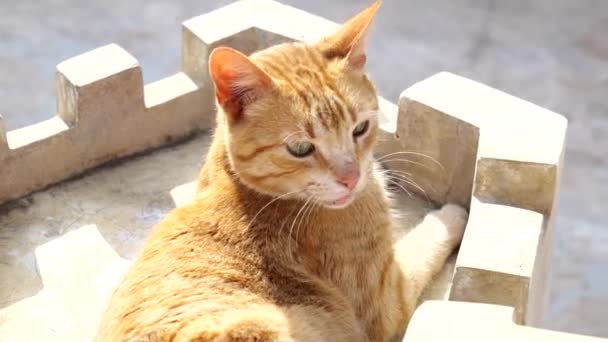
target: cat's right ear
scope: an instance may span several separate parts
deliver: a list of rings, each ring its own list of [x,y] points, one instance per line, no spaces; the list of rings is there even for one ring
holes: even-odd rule
[[[370,30],[371,24],[381,4],[381,0],[376,0],[374,3],[353,17],[345,23],[335,32],[321,40],[316,46],[326,58],[331,59],[338,57],[344,59],[349,67],[355,70],[362,70],[367,62],[366,51],[366,41]]]
[[[241,119],[245,107],[255,101],[272,87],[272,80],[266,73],[250,61],[248,57],[233,49],[225,47],[218,47],[210,54],[209,61],[209,70],[211,78],[214,82],[217,101],[227,115],[230,123],[234,123]]]

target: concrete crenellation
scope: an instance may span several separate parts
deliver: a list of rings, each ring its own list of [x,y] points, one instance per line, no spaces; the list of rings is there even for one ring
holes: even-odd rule
[[[0,179],[7,180],[0,183],[0,203],[17,198],[112,160],[148,150],[185,137],[196,131],[213,127],[213,104],[203,97],[203,92],[187,75],[181,72],[143,87],[142,71],[136,59],[117,45],[111,44],[60,63],[57,68],[57,115],[49,120],[9,132],[6,136],[9,149],[5,153],[5,160],[0,167]]]
[[[468,207],[471,199],[471,191],[475,170],[475,159],[477,154],[479,137],[479,129],[470,123],[429,107],[426,103],[417,101],[408,95],[411,90],[416,90],[417,84],[404,92],[399,101],[399,109],[397,121],[396,138],[400,152],[392,161],[390,168],[407,170],[411,175],[413,184],[406,184],[412,191],[421,193],[437,203],[453,202]]]
[[[540,244],[540,238],[544,229],[544,218],[542,214],[528,210],[514,207],[481,202],[474,197],[471,206],[470,215],[466,231],[456,263],[456,269],[450,295],[450,300],[486,303],[510,306],[515,308],[515,315],[514,320],[518,323],[526,322],[525,316],[528,305],[530,280],[533,274],[537,248]]]
[[[552,214],[557,201],[560,172],[562,166],[567,123],[564,117],[476,82],[448,73],[440,73],[414,85],[405,91],[400,98],[396,134],[393,150],[403,150],[401,160],[394,160],[388,167],[408,172],[416,184],[402,184],[415,192],[425,190],[424,195],[439,203],[454,202],[469,206],[470,214],[465,234],[457,259],[449,300],[504,305],[514,308],[513,320],[517,323],[542,327],[548,300],[548,258],[553,233]]]
[[[98,128],[103,122],[110,123],[114,121],[119,122],[130,119],[130,112],[141,112],[143,108],[143,100],[144,96],[142,72],[136,59],[117,45],[111,44],[80,55],[63,62],[57,66],[57,102],[58,116],[71,126],[78,125],[79,129]]]
[[[547,272],[553,225],[553,212],[558,194],[567,121],[560,115],[473,81],[448,73],[440,73],[414,85],[402,93],[398,105],[380,98],[380,142],[376,154],[389,169],[408,174],[413,183],[403,185],[437,203],[456,202],[470,209],[469,221],[456,263],[449,300],[480,303],[441,303],[423,304],[422,311],[415,314],[405,341],[434,341],[444,331],[426,323],[424,317],[430,315],[473,328],[477,326],[473,314],[483,316],[484,320],[521,338],[531,340],[542,335],[544,331],[519,327],[512,322],[542,327],[548,295]],[[117,45],[108,45],[63,62],[57,68],[57,117],[5,134],[0,116],[0,203],[20,197],[112,160],[154,148],[215,125],[213,88],[207,69],[208,54],[217,46],[229,46],[248,54],[280,42],[293,41],[313,41],[337,27],[335,23],[270,0],[244,0],[184,22],[182,30],[182,71],[159,81],[144,86],[138,61]],[[460,329],[452,340],[470,340],[478,334]],[[546,336],[569,340],[587,340],[583,337],[546,332]],[[453,310],[463,310],[464,315],[455,315]]]

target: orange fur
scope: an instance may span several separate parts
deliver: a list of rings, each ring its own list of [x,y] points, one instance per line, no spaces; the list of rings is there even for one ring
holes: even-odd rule
[[[388,341],[403,334],[420,293],[459,242],[466,217],[462,209],[449,205],[431,214],[410,237],[398,242],[401,251],[395,255],[392,238],[392,220],[382,178],[375,171],[372,152],[376,140],[378,103],[374,87],[364,73],[364,37],[380,3],[376,3],[345,24],[339,31],[315,45],[296,43],[279,45],[247,57],[227,48],[218,48],[210,58],[210,71],[215,83],[219,108],[216,134],[200,177],[198,196],[192,203],[177,209],[159,224],[114,294],[98,335],[98,341]],[[314,151],[305,157],[292,156],[286,147],[303,142],[314,144]],[[353,129],[366,120],[370,123],[362,135],[355,137]]]

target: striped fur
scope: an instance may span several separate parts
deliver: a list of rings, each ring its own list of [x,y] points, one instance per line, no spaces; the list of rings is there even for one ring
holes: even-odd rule
[[[98,337],[99,341],[387,341],[402,336],[420,293],[461,239],[466,213],[460,208],[449,204],[430,214],[395,250],[392,238],[392,220],[382,178],[375,168],[372,151],[377,138],[378,104],[375,89],[363,71],[365,58],[362,40],[379,3],[375,4],[342,26],[338,32],[315,45],[294,43],[275,46],[248,57],[228,49],[219,49],[210,57],[210,69],[215,82],[219,106],[217,131],[200,178],[197,198],[189,205],[177,209],[158,225],[136,261],[115,292],[107,310]],[[334,206],[347,190],[337,180],[345,170],[358,175],[350,201],[341,208]],[[296,158],[285,147],[302,141],[314,143],[315,149],[308,157]],[[354,127],[368,119],[369,125],[363,135],[353,136]]]

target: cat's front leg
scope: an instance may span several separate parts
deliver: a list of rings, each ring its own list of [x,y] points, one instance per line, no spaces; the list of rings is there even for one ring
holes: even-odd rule
[[[463,237],[468,216],[467,211],[461,206],[454,204],[445,204],[442,208],[429,212],[422,223],[415,228],[418,229],[425,229],[430,232],[432,229],[434,236],[429,236],[437,242],[444,244],[452,249],[459,245]]]
[[[397,261],[401,266],[407,288],[406,295],[406,302],[410,308],[409,312],[412,313],[420,296],[435,275],[441,270],[449,256],[460,243],[463,236],[468,216],[466,209],[454,204],[446,204],[442,208],[432,211],[426,215],[423,221],[407,235],[395,244],[395,254]]]

